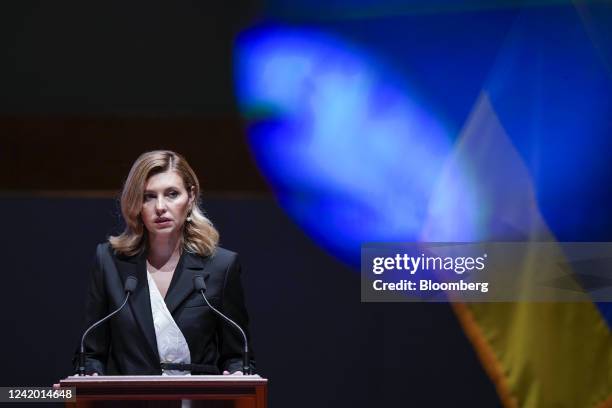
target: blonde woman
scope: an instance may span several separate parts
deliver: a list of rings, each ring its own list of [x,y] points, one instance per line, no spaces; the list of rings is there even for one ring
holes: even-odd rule
[[[212,306],[225,314],[243,328],[248,338],[248,319],[240,278],[241,270],[236,253],[217,247],[219,234],[199,208],[200,187],[196,175],[183,157],[171,151],[151,151],[141,155],[132,166],[121,194],[121,209],[126,226],[123,233],[98,246],[96,260],[86,305],[86,328],[120,306],[125,296],[124,283],[130,275],[138,280],[126,306],[107,322],[93,330],[85,339],[85,370],[87,374],[163,375],[184,374],[240,374],[243,366],[242,356],[243,342],[241,334],[217,316],[194,287],[194,278],[199,275],[205,282],[207,298]],[[248,362],[254,368],[254,359]]]

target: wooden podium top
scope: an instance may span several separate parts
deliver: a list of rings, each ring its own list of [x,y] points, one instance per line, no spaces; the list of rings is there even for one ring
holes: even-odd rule
[[[149,384],[155,384],[155,386],[172,386],[170,387],[183,386],[190,387],[194,385],[203,386],[211,385],[216,386],[222,385],[227,386],[235,385],[242,386],[249,386],[266,384],[268,380],[257,375],[205,375],[183,376],[172,376],[150,375],[148,376],[70,376],[64,379],[60,380],[59,387],[75,387],[79,388],[98,385],[102,387],[111,386],[133,386]]]
[[[268,380],[257,375],[205,375],[183,376],[170,376],[153,375],[149,376],[71,376],[61,380],[55,387],[60,388],[75,387],[77,401],[96,400],[132,400],[136,399],[145,400],[191,399],[226,400],[241,401],[246,404],[234,406],[255,407],[265,407],[267,399],[267,386]]]

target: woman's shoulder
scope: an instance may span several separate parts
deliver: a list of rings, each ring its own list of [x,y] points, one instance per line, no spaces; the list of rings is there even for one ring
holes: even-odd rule
[[[96,256],[100,258],[101,257],[106,255],[107,254],[113,255],[114,252],[109,242],[107,240],[106,242],[102,242],[97,244],[96,249]]]
[[[104,241],[97,244],[97,250],[103,250],[108,251],[112,249],[112,248],[109,242],[108,241]]]
[[[217,247],[214,252],[210,257],[211,262],[222,265],[228,265],[236,261],[238,257],[238,253],[221,247]]]
[[[212,256],[215,257],[225,258],[232,259],[238,256],[238,253],[234,251],[218,246],[219,247],[216,247],[215,251]]]
[[[116,251],[108,241],[106,241],[98,244],[96,248],[96,257],[101,260],[102,259],[113,259],[126,260],[128,261],[133,258],[136,258],[140,255],[132,256],[124,255]]]

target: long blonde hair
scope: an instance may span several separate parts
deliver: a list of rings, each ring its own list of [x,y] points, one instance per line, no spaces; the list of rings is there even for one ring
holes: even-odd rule
[[[211,222],[204,214],[200,208],[200,187],[196,174],[182,156],[174,152],[165,150],[158,150],[144,153],[135,161],[128,175],[123,188],[120,201],[122,214],[126,224],[124,232],[117,236],[110,236],[108,240],[115,251],[123,255],[130,256],[142,253],[147,247],[147,231],[143,224],[141,215],[145,185],[148,179],[153,175],[171,170],[176,172],[183,180],[186,190],[194,195],[194,204],[189,215],[190,220],[185,222],[183,229],[182,246],[183,250],[205,256],[213,254],[218,243],[219,234]]]

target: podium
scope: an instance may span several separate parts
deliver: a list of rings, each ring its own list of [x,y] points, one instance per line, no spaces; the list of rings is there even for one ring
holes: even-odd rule
[[[244,376],[198,375],[193,376],[71,376],[60,381],[55,387],[59,389],[70,387],[74,387],[76,391],[76,402],[67,402],[66,407],[115,407],[119,406],[140,407],[185,407],[198,408],[203,407],[226,408],[267,408],[267,380],[257,375]]]

